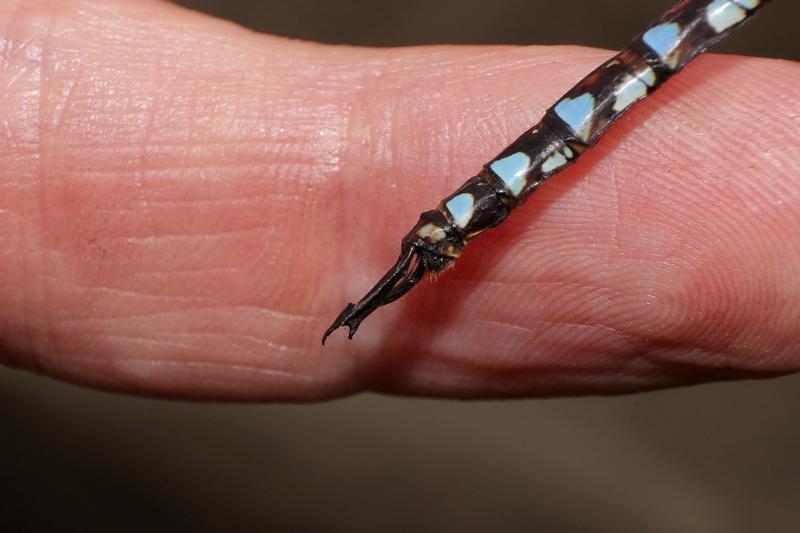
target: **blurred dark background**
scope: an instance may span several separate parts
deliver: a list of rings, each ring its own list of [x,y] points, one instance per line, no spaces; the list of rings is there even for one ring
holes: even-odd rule
[[[286,2],[275,0],[178,0],[176,3],[238,22],[258,31],[328,43],[385,46],[452,43],[477,44],[576,44],[617,49],[625,47],[632,38],[676,0],[492,0],[293,0]],[[800,41],[794,39],[800,8],[797,2],[777,1],[768,6],[767,20],[740,29],[714,49],[720,52],[765,55],[797,59],[800,55]]]
[[[369,395],[318,405],[211,405],[139,399],[85,390],[21,372],[0,369],[1,531],[228,531],[361,532],[390,531],[441,532],[531,531],[562,532],[787,532],[800,530],[800,377],[720,384],[623,397],[465,403],[391,398]],[[669,0],[478,1],[474,0],[292,0],[184,0],[178,3],[242,22],[259,31],[335,43],[386,45],[437,43],[569,43],[618,48],[669,4]],[[757,23],[751,24],[716,50],[800,59],[800,43],[795,39],[800,3],[775,1]]]

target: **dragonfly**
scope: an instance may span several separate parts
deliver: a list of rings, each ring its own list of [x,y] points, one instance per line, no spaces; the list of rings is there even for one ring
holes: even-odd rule
[[[392,303],[407,293],[429,273],[441,272],[453,264],[469,242],[487,230],[500,224],[549,178],[571,165],[588,149],[597,143],[610,126],[638,102],[649,96],[696,57],[721,40],[756,14],[770,0],[683,0],[667,11],[636,37],[628,47],[590,73],[547,110],[541,121],[519,137],[433,210],[422,213],[417,223],[401,241],[401,252],[394,265],[360,301],[348,304],[322,336],[322,344],[337,328],[349,327],[348,338],[352,339],[362,321],[379,307]]]

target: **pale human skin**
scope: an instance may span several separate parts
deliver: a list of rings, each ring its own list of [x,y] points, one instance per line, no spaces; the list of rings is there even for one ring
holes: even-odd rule
[[[326,46],[265,36],[161,2],[145,0],[6,0],[0,3],[0,98],[3,134],[0,141],[0,355],[4,363],[86,385],[140,394],[222,399],[317,400],[367,390],[458,397],[534,396],[624,392],[719,379],[768,376],[800,370],[800,64],[785,61],[724,56],[704,56],[626,116],[579,163],[544,186],[504,224],[471,244],[453,269],[368,318],[353,341],[338,331],[322,349],[320,336],[345,304],[360,297],[397,257],[400,239],[417,219],[539,118],[545,109],[611,52],[577,47],[426,47],[386,50]]]

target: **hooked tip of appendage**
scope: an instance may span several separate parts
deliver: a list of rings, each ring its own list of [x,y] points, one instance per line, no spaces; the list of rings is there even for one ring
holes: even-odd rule
[[[322,345],[324,346],[328,337],[336,330],[345,325],[349,327],[348,339],[352,339],[358,326],[358,323],[354,326],[349,323],[353,317],[349,316],[355,306],[352,302],[348,304],[332,324],[325,332],[322,339]]]
[[[327,340],[330,335],[344,324],[334,324],[326,330],[322,338],[322,345],[325,346]],[[349,338],[353,338],[351,337],[349,336]]]
[[[342,325],[343,324],[339,324],[335,323],[327,329],[324,334],[322,338],[322,345],[325,346],[327,340],[330,335]]]
[[[360,320],[359,323],[353,324],[348,323],[336,324],[330,327],[324,334],[322,340],[322,345],[325,346],[326,341],[329,336],[336,330],[346,325],[349,329],[347,337],[350,340],[352,340],[360,324]]]

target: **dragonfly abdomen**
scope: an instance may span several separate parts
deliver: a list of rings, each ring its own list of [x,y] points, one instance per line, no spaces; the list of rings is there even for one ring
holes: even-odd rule
[[[550,108],[539,123],[524,133],[433,210],[422,214],[418,223],[403,239],[400,257],[394,266],[358,304],[349,304],[326,332],[323,340],[338,327],[348,324],[351,337],[362,320],[379,306],[392,302],[407,292],[428,272],[439,272],[454,261],[468,243],[486,230],[499,224],[546,180],[576,161],[584,151],[594,145],[609,127],[638,102],[646,98],[693,59],[750,18],[767,0],[683,0],[655,21],[624,50],[590,73]]]

